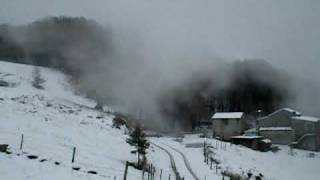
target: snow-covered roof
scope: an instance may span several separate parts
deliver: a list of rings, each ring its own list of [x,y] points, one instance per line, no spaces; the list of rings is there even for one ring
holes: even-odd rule
[[[293,129],[290,127],[262,127],[258,129],[261,131],[290,131]]]
[[[293,109],[289,108],[282,108],[272,113],[273,114],[277,113],[281,111],[285,111],[289,112],[294,113],[298,116],[302,115],[301,114],[301,113]]]
[[[300,112],[293,110],[295,109],[287,108],[280,108],[282,109],[277,110],[266,116],[260,118],[257,120],[263,120],[276,114],[282,111],[285,111],[295,114],[295,116],[301,116],[301,113]]]
[[[271,143],[273,142],[269,139],[262,139],[264,140],[260,140],[266,143]]]
[[[234,136],[231,138],[240,139],[260,139],[264,137],[262,136],[253,136],[242,135],[238,136]]]
[[[250,129],[244,131],[249,133],[252,132],[257,132],[257,129],[255,128],[250,128],[252,129]]]
[[[320,121],[320,119],[316,117],[308,116],[294,116],[296,117],[292,117],[292,119],[297,120],[307,121],[316,122]]]
[[[211,119],[238,119],[242,118],[242,117],[244,113],[242,112],[224,112],[222,113],[215,113],[212,117]]]
[[[290,108],[283,108],[279,110],[283,110],[294,113],[295,111],[296,113],[296,111]]]

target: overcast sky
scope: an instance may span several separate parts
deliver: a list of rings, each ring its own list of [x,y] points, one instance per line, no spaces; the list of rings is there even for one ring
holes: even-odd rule
[[[296,73],[309,78],[319,76],[320,58],[320,0],[314,0],[223,0],[219,1],[215,0],[54,0],[0,0],[0,23],[8,23],[21,24],[51,15],[60,15],[83,16],[92,18],[106,25],[128,28],[139,33],[141,37],[145,36],[145,44],[155,43],[159,46],[183,51],[183,46],[190,46],[218,56],[230,58],[262,58]]]

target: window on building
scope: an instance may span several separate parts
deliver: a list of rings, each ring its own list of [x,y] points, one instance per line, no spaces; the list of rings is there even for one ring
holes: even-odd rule
[[[225,125],[228,125],[229,124],[228,119],[225,119],[224,122]]]

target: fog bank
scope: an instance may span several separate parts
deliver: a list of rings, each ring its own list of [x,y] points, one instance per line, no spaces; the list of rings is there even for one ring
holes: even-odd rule
[[[203,76],[207,77],[216,76],[220,84],[216,84],[217,87],[224,86],[228,78],[226,74],[219,72],[228,64],[239,59],[264,59],[275,67],[287,71],[294,80],[289,88],[295,98],[289,99],[283,104],[314,115],[319,115],[320,96],[319,85],[320,52],[318,48],[320,44],[320,20],[320,1],[313,1],[285,0],[280,2],[275,0],[251,1],[214,1],[208,0],[194,1],[190,0],[182,1],[153,1],[141,0],[137,1],[95,0],[91,1],[79,0],[54,1],[40,0],[21,1],[17,0],[2,0],[0,10],[0,23],[6,23],[23,24],[45,16],[52,15],[82,16],[94,19],[111,29],[115,54],[86,69],[78,87],[94,93],[107,104],[125,106],[131,113],[142,114],[158,114],[158,95],[169,87],[184,87],[189,79]],[[161,113],[157,118],[162,119]]]

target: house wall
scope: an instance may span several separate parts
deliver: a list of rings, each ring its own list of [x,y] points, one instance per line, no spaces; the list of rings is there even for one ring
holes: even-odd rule
[[[262,127],[284,127],[291,126],[291,118],[294,114],[291,112],[284,110],[280,110],[282,111],[277,112],[266,117],[260,120],[259,121],[259,126]]]
[[[223,119],[217,119],[213,120],[213,133],[214,135],[222,138],[228,140],[233,136],[241,135],[243,130],[243,120],[241,119],[227,119],[229,120]]]
[[[307,134],[314,134],[314,137],[309,137],[303,140],[297,147],[298,148],[309,150],[320,150],[320,122],[311,122],[309,121],[295,120],[293,118],[292,123],[292,128],[295,130],[296,136],[295,140],[299,140],[302,137]]]
[[[287,130],[280,131],[280,130],[275,131],[271,130],[267,130],[265,131],[261,131],[259,132],[261,136],[265,137],[271,140],[273,144],[277,144],[288,145],[292,143],[290,142],[293,142],[295,137],[294,132],[295,131]]]
[[[300,138],[306,134],[314,134],[316,133],[317,123],[309,121],[296,120],[294,119],[293,118],[291,127],[295,130],[296,140]]]
[[[291,142],[295,142],[299,140],[297,147],[298,148],[309,150],[320,150],[320,122],[316,122],[299,120],[292,119],[294,113],[287,111],[283,109],[268,116],[259,120],[259,127],[292,127],[293,131],[260,131],[260,135],[264,136],[272,140],[273,144],[282,144],[287,145],[291,143]],[[306,136],[304,139],[304,135],[312,134],[315,136]]]
[[[300,141],[299,142],[299,143],[295,145],[295,148],[308,150],[315,151],[319,148],[318,147],[316,141],[316,136],[308,136],[304,138]]]
[[[232,143],[233,143],[237,145],[241,144],[242,145],[252,149],[257,150],[259,149],[258,143],[258,139],[247,139],[234,138],[232,139]]]
[[[316,150],[319,151],[320,151],[320,121],[318,121],[315,126],[316,126],[315,129],[316,129],[315,133],[316,141]]]

